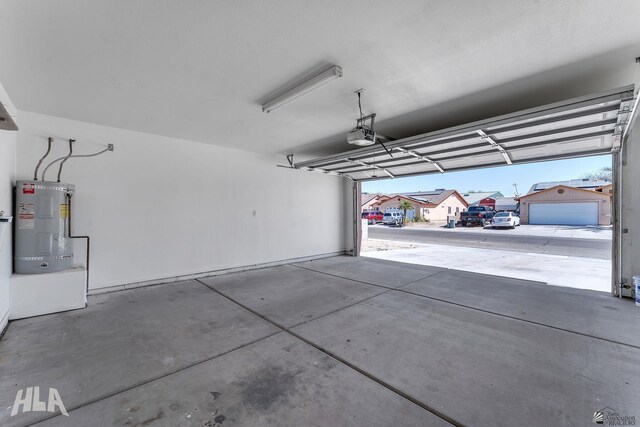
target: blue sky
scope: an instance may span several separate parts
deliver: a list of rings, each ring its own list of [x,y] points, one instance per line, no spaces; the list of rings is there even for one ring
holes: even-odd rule
[[[600,156],[517,165],[448,173],[365,182],[362,183],[362,192],[391,194],[395,193],[433,190],[438,188],[455,189],[461,192],[466,192],[471,190],[480,191],[499,191],[506,196],[514,195],[513,183],[517,183],[520,194],[526,194],[531,186],[537,182],[564,180],[583,178],[585,174],[596,171],[602,168],[611,166],[611,155]]]

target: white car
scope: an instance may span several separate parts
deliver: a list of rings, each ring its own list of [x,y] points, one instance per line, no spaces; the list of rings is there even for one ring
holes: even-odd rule
[[[383,223],[386,225],[399,225],[403,222],[402,221],[403,214],[399,212],[386,212],[383,216]]]
[[[498,228],[507,227],[513,229],[517,226],[520,226],[520,218],[516,214],[509,212],[500,212],[495,214],[492,220],[491,227],[494,229]]]

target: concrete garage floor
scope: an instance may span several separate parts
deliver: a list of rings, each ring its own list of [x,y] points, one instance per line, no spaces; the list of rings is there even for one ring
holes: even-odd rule
[[[364,258],[337,257],[309,262],[94,296],[87,309],[12,322],[0,343],[0,425],[53,425],[200,426],[257,425],[292,426],[443,426],[447,424],[477,426],[591,426],[594,411],[607,407],[640,420],[640,311],[632,303],[597,292],[550,287],[542,283]],[[10,416],[17,390],[38,385],[44,397],[51,386],[58,390],[69,416],[41,412],[23,412]]]

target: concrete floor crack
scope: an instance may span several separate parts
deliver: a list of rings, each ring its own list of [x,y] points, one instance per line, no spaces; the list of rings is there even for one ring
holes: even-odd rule
[[[208,288],[255,315],[269,322],[295,338],[307,344],[373,381],[385,388],[449,423],[457,427],[464,427],[464,425],[438,410],[424,403],[393,386],[378,378],[374,375],[356,366],[345,359],[290,330],[291,328],[296,327],[287,328],[259,313],[216,289],[197,279],[196,280]],[[361,301],[351,305],[352,306],[361,303]],[[391,287],[387,292],[393,290]],[[373,297],[381,295],[382,294],[378,294]]]

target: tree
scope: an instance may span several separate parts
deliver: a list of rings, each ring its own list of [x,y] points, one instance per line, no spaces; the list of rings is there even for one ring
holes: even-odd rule
[[[403,210],[403,217],[402,221],[404,226],[406,220],[406,216],[407,210],[413,209],[413,207],[412,203],[405,199],[402,199],[399,204],[399,208]]]
[[[590,172],[591,173],[586,173],[583,178],[585,179],[596,180],[601,180],[612,181],[612,168],[610,167],[604,167],[600,169],[599,170]]]

